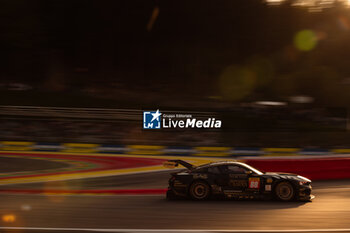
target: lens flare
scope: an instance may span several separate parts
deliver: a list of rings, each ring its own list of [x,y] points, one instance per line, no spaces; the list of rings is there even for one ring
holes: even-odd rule
[[[16,216],[12,214],[7,214],[2,216],[2,221],[8,223],[10,223],[15,222],[16,218]]]
[[[220,77],[220,81],[219,85],[221,93],[224,98],[228,100],[234,101],[239,100],[247,96],[252,93],[256,86],[256,74],[252,70],[245,68],[234,66],[230,66],[224,70]]]
[[[26,211],[30,211],[32,208],[30,205],[26,204],[22,205],[21,206],[21,210]]]
[[[294,44],[297,49],[301,51],[310,51],[316,47],[318,39],[316,34],[311,30],[302,30],[297,33],[294,38]]]

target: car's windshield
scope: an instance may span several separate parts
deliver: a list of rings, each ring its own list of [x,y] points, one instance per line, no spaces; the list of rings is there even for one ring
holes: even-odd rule
[[[244,163],[240,164],[244,167],[245,167],[250,170],[259,175],[262,175],[264,173],[262,172],[257,169],[252,167],[247,164],[242,164]]]

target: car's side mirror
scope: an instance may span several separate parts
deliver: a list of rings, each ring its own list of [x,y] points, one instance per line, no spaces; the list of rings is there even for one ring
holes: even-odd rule
[[[249,170],[248,169],[245,173],[248,175],[252,174],[253,172]]]

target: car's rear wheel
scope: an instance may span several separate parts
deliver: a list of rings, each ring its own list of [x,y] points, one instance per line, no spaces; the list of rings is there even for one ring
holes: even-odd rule
[[[294,199],[295,195],[295,191],[293,185],[289,182],[284,181],[277,184],[277,185],[275,189],[275,194],[277,198],[278,199],[282,201],[290,201]]]
[[[209,198],[210,194],[210,188],[208,184],[206,182],[202,181],[196,181],[192,183],[190,187],[189,193],[192,199],[197,200],[205,200]]]

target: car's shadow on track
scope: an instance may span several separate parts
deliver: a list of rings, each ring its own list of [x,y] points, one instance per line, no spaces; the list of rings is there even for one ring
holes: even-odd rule
[[[207,206],[231,206],[235,208],[239,207],[240,208],[246,208],[253,207],[256,209],[280,209],[297,208],[307,204],[311,204],[311,202],[293,201],[289,202],[285,202],[274,200],[246,200],[224,199],[213,199],[202,201],[194,201],[190,199],[186,199],[168,200],[165,198],[161,198],[155,201],[164,205],[168,205],[169,207],[179,205],[193,206],[193,207],[202,205]]]

